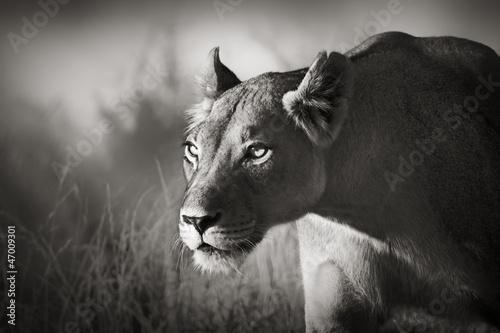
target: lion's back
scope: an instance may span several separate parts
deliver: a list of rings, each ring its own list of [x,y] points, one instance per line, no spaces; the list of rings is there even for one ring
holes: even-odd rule
[[[435,81],[433,85],[436,90],[463,90],[458,92],[466,95],[475,95],[478,84],[491,77],[494,82],[500,82],[500,58],[494,50],[483,44],[463,38],[451,37],[417,37],[401,32],[388,32],[372,36],[364,42],[346,53],[352,61],[359,64],[364,63],[372,67],[385,66],[379,62],[395,63],[403,75],[409,74],[411,80],[411,75],[416,73],[426,79]],[[495,128],[496,132],[500,135],[500,87],[497,87],[495,92],[491,94],[485,99],[481,99],[482,107],[487,123]],[[400,85],[397,81],[395,86]],[[431,73],[439,75],[428,75]]]
[[[500,245],[495,240],[500,234],[500,87],[487,82],[500,82],[500,58],[492,49],[479,43],[452,37],[418,38],[402,33],[386,33],[374,37],[347,54],[362,74],[356,82],[358,91],[363,90],[362,101],[353,100],[353,109],[366,111],[357,116],[357,131],[371,134],[370,140],[360,143],[358,147],[369,145],[378,149],[370,176],[381,178],[379,186],[386,186],[381,192],[390,193],[389,187],[382,175],[387,171],[399,178],[392,196],[399,197],[405,191],[414,193],[415,187],[419,187],[440,222],[444,233],[448,234],[459,247],[482,261],[482,266],[500,272],[500,264],[495,254],[500,250]],[[401,173],[401,160],[405,163]],[[345,140],[353,142],[354,138]],[[358,124],[363,119],[363,125]]]

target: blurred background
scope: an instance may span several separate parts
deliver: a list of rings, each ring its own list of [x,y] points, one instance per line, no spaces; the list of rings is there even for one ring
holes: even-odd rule
[[[6,294],[6,232],[9,225],[16,225],[16,326],[6,325],[14,332],[303,332],[303,301],[294,225],[278,226],[234,277],[203,276],[191,266],[190,255],[178,241],[177,224],[179,206],[185,184],[182,173],[183,110],[198,101],[193,83],[211,48],[221,46],[221,60],[243,80],[268,71],[286,71],[308,66],[321,49],[343,52],[378,32],[397,30],[420,36],[453,35],[479,41],[500,52],[500,5],[499,1],[431,0],[297,1],[230,0],[150,1],[44,0],[28,2],[8,0],[0,5],[0,205],[2,269],[1,293]],[[404,328],[411,332],[424,314],[402,318]],[[433,331],[438,324],[431,322],[419,328],[419,332]],[[2,306],[0,314],[4,323],[6,307]]]

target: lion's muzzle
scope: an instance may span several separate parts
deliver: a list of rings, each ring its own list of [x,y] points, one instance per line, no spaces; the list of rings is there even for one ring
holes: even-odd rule
[[[248,237],[252,234],[255,224],[255,219],[247,219],[241,220],[223,216],[222,212],[206,215],[208,214],[187,215],[188,210],[184,209],[181,212],[181,220],[179,225],[180,235],[185,244],[192,250],[198,250],[206,252],[207,246],[211,246],[216,250],[229,251],[241,248],[243,243],[247,242]]]

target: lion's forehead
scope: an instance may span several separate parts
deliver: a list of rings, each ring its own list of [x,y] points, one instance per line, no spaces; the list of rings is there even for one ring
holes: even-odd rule
[[[274,115],[283,112],[282,100],[284,93],[297,88],[303,75],[300,70],[295,73],[267,73],[246,81],[227,91],[216,100],[209,115],[199,128],[198,141],[203,142],[206,152],[214,153],[222,146],[228,148],[233,144],[237,144],[249,139],[252,134],[258,132],[258,128],[264,128]]]
[[[265,121],[276,112],[281,112],[283,95],[288,91],[296,89],[303,76],[301,70],[293,73],[266,73],[242,83],[226,92],[214,103],[211,114],[208,117],[205,125],[212,130],[216,130],[226,128],[231,125],[244,125],[253,126]]]

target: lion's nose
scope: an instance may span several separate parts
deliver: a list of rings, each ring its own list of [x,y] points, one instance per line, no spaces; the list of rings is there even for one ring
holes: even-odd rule
[[[193,225],[198,232],[199,232],[201,236],[207,229],[215,224],[220,217],[221,213],[216,213],[215,215],[211,216],[212,215],[207,215],[199,217],[182,215],[182,218],[185,223]]]

